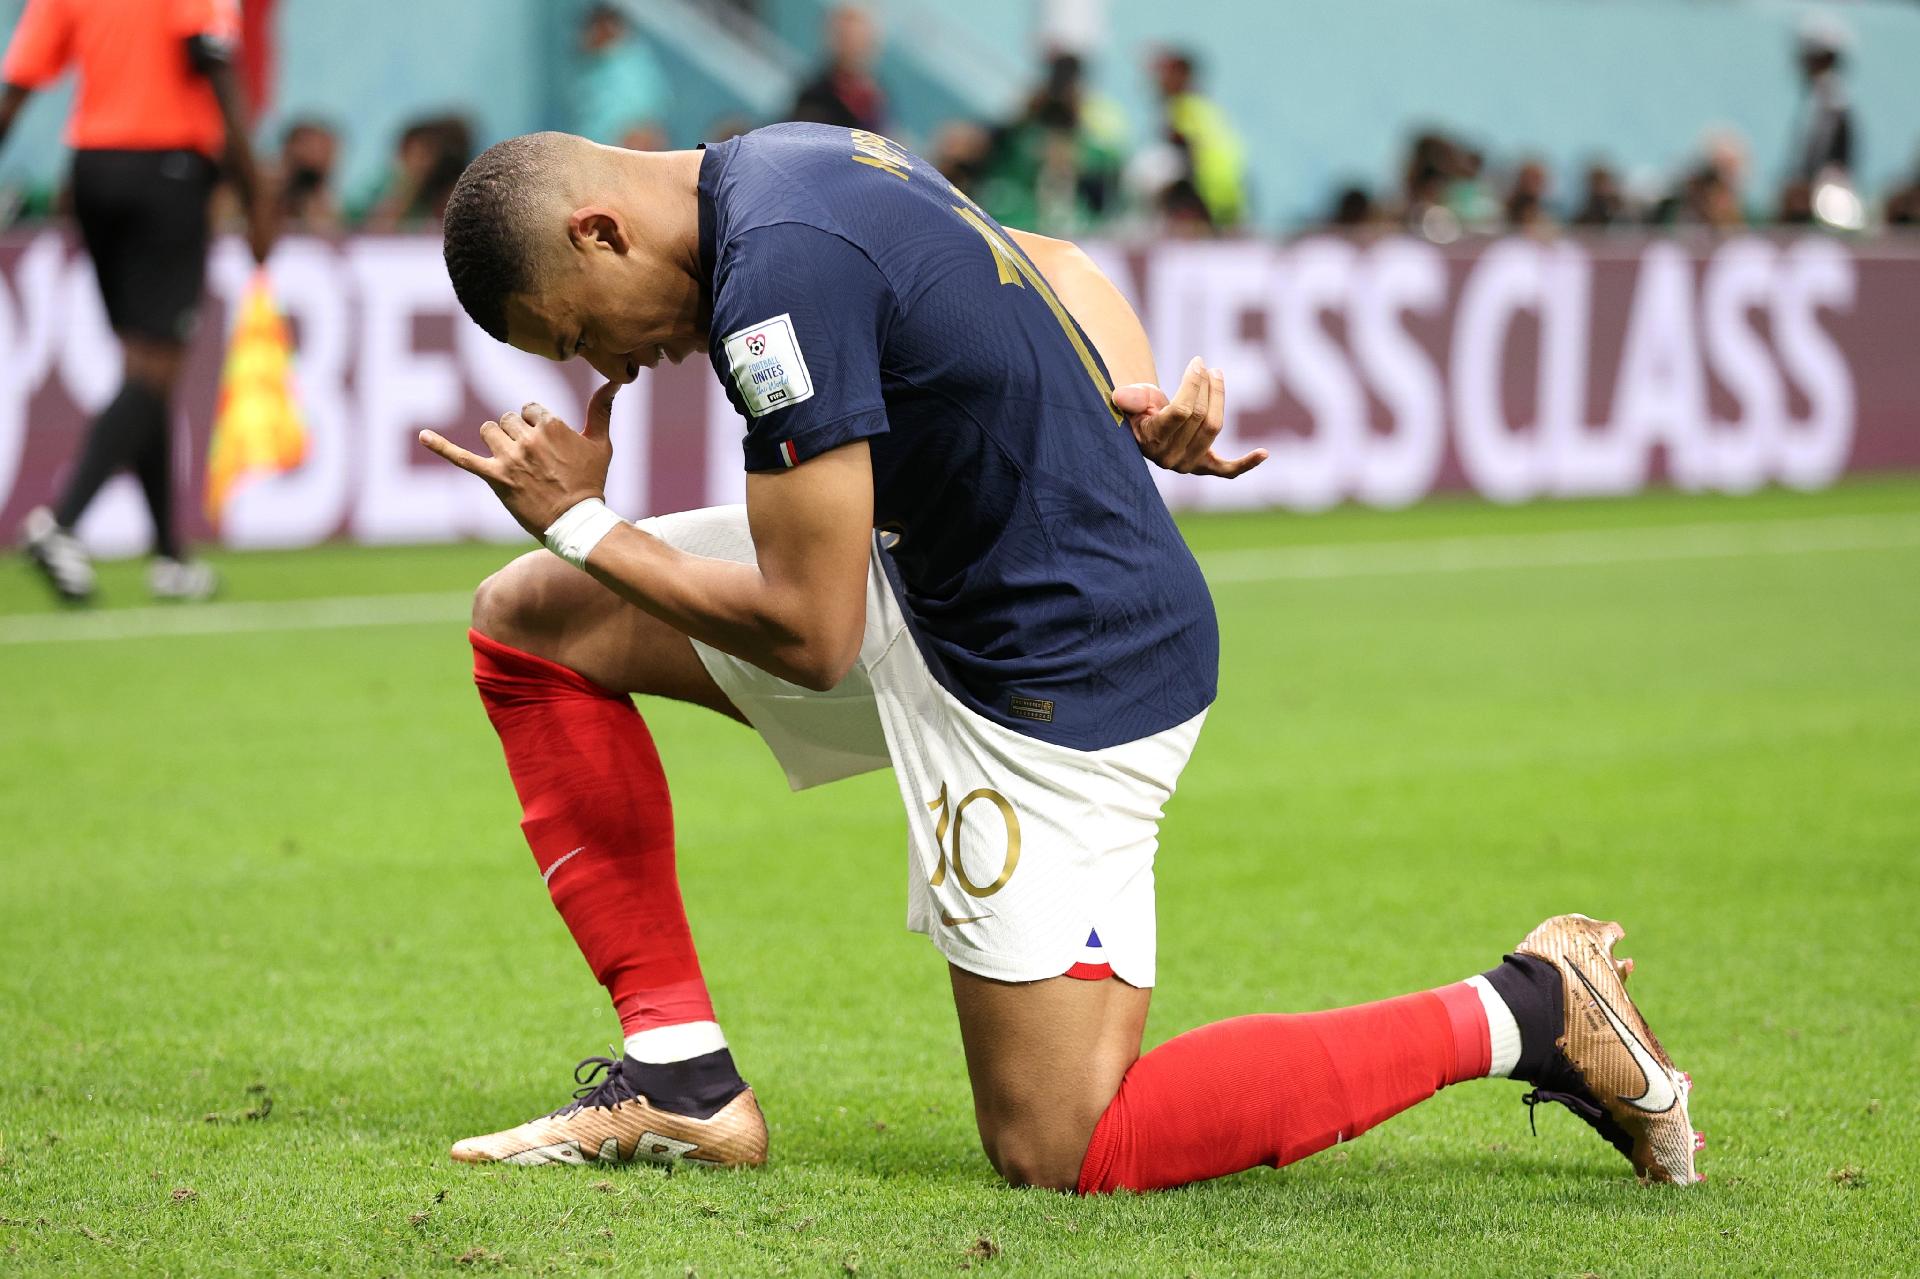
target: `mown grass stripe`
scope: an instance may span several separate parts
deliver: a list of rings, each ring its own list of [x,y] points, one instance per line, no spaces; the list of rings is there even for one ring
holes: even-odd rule
[[[1845,515],[1774,521],[1731,521],[1613,529],[1482,535],[1220,551],[1201,554],[1200,561],[1213,586],[1385,576],[1613,566],[1658,562],[1903,549],[1920,546],[1920,515]],[[471,596],[465,591],[143,607],[88,613],[44,614],[0,618],[0,646],[453,623],[466,617]]]

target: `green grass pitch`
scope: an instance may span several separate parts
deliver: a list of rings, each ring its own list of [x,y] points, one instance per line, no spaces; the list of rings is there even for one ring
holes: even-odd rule
[[[1647,1188],[1573,1116],[1549,1106],[1532,1138],[1516,1083],[1471,1083],[1313,1160],[1163,1195],[1089,1200],[999,1188],[979,1150],[941,961],[903,926],[903,816],[885,775],[794,796],[747,732],[688,708],[646,705],[676,790],[684,886],[718,1009],[772,1123],[774,1164],[758,1174],[455,1167],[447,1144],[556,1106],[576,1058],[605,1050],[617,1028],[533,873],[499,751],[470,686],[458,595],[513,551],[484,547],[224,556],[231,605],[56,618],[21,565],[0,567],[0,1273],[627,1273],[664,1275],[1889,1274],[1920,1272],[1920,942],[1920,481],[1882,480],[1830,492],[1495,508],[1446,502],[1406,512],[1197,518],[1186,527],[1214,579],[1224,638],[1223,692],[1162,832],[1160,978],[1148,1043],[1224,1015],[1332,1006],[1439,984],[1483,969],[1544,915],[1573,909],[1626,922],[1638,997],[1678,1062],[1693,1072],[1709,1182],[1685,1193]],[[137,564],[106,569],[109,604],[141,604]],[[356,625],[330,598],[371,595],[385,625]]]

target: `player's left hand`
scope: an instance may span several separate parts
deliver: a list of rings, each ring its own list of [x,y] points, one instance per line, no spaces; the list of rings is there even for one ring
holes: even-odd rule
[[[1212,447],[1223,426],[1225,405],[1224,378],[1220,370],[1207,368],[1198,356],[1188,365],[1177,393],[1171,400],[1159,387],[1144,382],[1115,388],[1112,403],[1124,414],[1144,456],[1161,467],[1174,472],[1234,478],[1268,460],[1268,450],[1258,448],[1236,459],[1223,458]]]
[[[603,497],[611,459],[610,414],[618,384],[610,382],[596,391],[589,402],[584,430],[577,432],[542,406],[531,403],[494,421],[483,423],[479,431],[492,456],[480,456],[463,449],[430,430],[420,432],[420,442],[443,459],[487,481],[510,513],[536,538],[541,538],[554,521],[578,502]]]

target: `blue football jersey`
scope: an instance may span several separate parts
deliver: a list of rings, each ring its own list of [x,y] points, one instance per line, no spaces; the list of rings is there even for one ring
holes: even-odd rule
[[[936,680],[977,714],[1034,738],[1085,751],[1121,744],[1185,722],[1211,704],[1217,685],[1218,632],[1206,582],[1157,492],[1133,436],[1110,403],[1110,380],[1097,352],[1033,265],[999,226],[924,161],[877,134],[821,125],[780,124],[707,148],[699,182],[702,269],[709,284],[712,365],[747,424],[744,465],[750,472],[790,467],[859,438],[869,441],[875,489],[875,521],[913,637]]]

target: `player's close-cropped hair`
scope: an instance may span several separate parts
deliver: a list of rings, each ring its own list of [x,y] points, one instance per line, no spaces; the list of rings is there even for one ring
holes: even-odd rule
[[[462,172],[447,203],[443,227],[443,252],[448,273],[458,299],[470,318],[493,338],[504,341],[507,335],[506,302],[513,294],[529,292],[535,285],[535,253],[530,214],[538,191],[546,182],[557,140],[565,135],[533,134],[502,141],[483,152]]]

